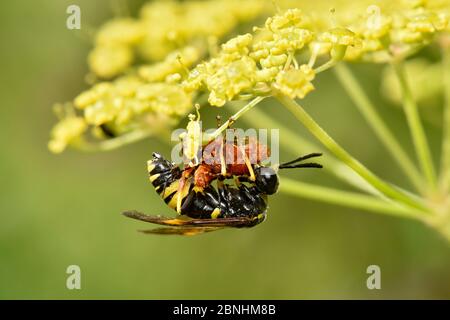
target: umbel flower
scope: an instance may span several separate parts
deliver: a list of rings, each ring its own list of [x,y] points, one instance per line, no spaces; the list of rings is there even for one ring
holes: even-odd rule
[[[132,142],[173,126],[191,110],[196,93],[188,91],[178,84],[187,73],[187,70],[205,56],[208,46],[217,42],[243,23],[253,20],[267,10],[267,3],[256,0],[242,2],[237,0],[220,0],[218,1],[152,1],[143,7],[138,18],[119,18],[108,22],[98,30],[95,39],[95,46],[88,56],[89,66],[94,76],[100,79],[91,88],[78,95],[71,103],[73,110],[69,114],[75,114],[78,122],[83,121],[84,131],[73,125],[73,116],[61,120],[52,131],[49,149],[56,153],[62,152],[68,145],[87,150],[105,150],[121,145],[121,143],[112,143],[102,144],[102,141],[129,134],[122,141]],[[138,58],[142,63],[138,65],[133,64]]]
[[[307,65],[303,65],[298,69],[290,69],[286,71],[282,71],[278,73],[274,87],[278,89],[279,91],[292,99],[297,98],[303,99],[308,93],[314,89],[314,86],[310,83],[314,78],[314,71]]]
[[[155,132],[147,129],[153,120],[157,120],[160,128],[170,128],[190,111],[203,92],[207,93],[209,103],[214,106],[223,106],[229,101],[269,95],[272,89],[278,90],[292,98],[303,98],[314,89],[312,82],[316,73],[326,70],[341,60],[383,62],[413,53],[433,40],[436,34],[448,28],[449,7],[445,1],[378,1],[376,6],[367,1],[358,1],[357,5],[348,1],[316,1],[312,4],[296,1],[279,1],[280,5],[292,8],[268,18],[262,27],[255,27],[254,32],[237,36],[222,44],[218,53],[213,52],[214,43],[225,37],[243,23],[253,21],[273,9],[269,1],[210,0],[206,1],[152,1],[143,7],[138,18],[122,18],[112,20],[99,29],[95,38],[95,46],[88,58],[90,69],[100,79],[105,79],[75,98],[73,104],[78,116],[93,130],[73,131],[79,135],[94,132],[93,139],[106,138],[104,130],[117,137],[137,130],[147,132],[139,136],[144,137]],[[59,130],[53,130],[52,141],[63,141],[65,135],[58,135]],[[314,68],[318,61],[328,59],[328,63]],[[137,57],[144,63],[133,67]],[[64,148],[50,148],[55,152],[61,152]],[[199,62],[208,54],[210,59]]]
[[[67,146],[69,144],[77,140],[87,129],[87,125],[83,118],[74,116],[69,116],[60,121],[52,130],[51,134],[52,138],[49,143],[49,148],[52,152],[57,153],[62,152]]]
[[[283,86],[279,83],[296,75],[300,78],[296,81],[289,81],[292,86],[295,82],[298,87],[292,87],[289,96],[302,98],[313,89],[311,82],[315,72],[324,70],[340,60],[382,62],[389,62],[401,56],[404,58],[431,42],[436,34],[448,29],[449,8],[445,6],[430,9],[423,4],[414,2],[391,8],[384,15],[380,7],[371,5],[359,16],[355,11],[354,20],[344,26],[336,27],[330,26],[349,18],[338,14],[336,10],[327,17],[334,23],[323,24],[323,15],[318,17],[298,9],[290,9],[281,14],[268,18],[263,28],[256,28],[254,34],[245,34],[232,39],[222,45],[222,49],[218,56],[200,64],[192,70],[188,78],[183,84],[187,90],[198,90],[205,89],[210,92],[208,101],[212,105],[221,106],[240,95],[257,94],[259,89],[269,87],[277,78],[276,87],[287,89],[287,81]],[[311,69],[318,58],[327,56],[332,57],[329,64],[315,70]],[[310,60],[300,67],[298,60],[303,56],[309,56]],[[288,70],[292,63],[296,70]],[[297,91],[299,95],[291,95]]]
[[[274,97],[298,119],[336,159],[328,160],[326,168],[337,177],[368,194],[345,192],[283,179],[284,190],[297,195],[370,210],[416,218],[438,229],[450,240],[450,70],[450,29],[450,0],[370,0],[352,1],[344,0],[324,1],[279,0],[275,2],[259,0],[209,0],[205,1],[153,1],[143,7],[138,18],[113,19],[98,30],[95,45],[88,58],[90,69],[97,80],[92,87],[79,95],[69,105],[69,110],[52,131],[49,147],[52,152],[61,152],[68,146],[90,150],[105,150],[116,148],[173,127],[197,105],[233,108],[233,101],[247,101],[246,105],[235,114],[234,121],[267,97]],[[417,194],[392,185],[377,176],[347,152],[322,129],[298,102],[315,89],[313,82],[317,74],[333,68],[341,83],[370,126],[414,187]],[[441,168],[437,175],[415,100],[405,70],[412,69],[405,61],[424,48],[432,46],[442,51],[441,65],[443,84],[439,87],[446,97]],[[419,168],[396,139],[347,67],[344,62],[385,64],[390,66],[385,79],[396,84],[385,89],[393,99],[402,103],[415,149]],[[279,128],[283,126],[262,114],[257,117]],[[293,133],[301,144],[311,146],[310,142]],[[216,138],[223,126],[210,136]]]
[[[171,52],[194,42],[198,39],[204,39],[211,36],[220,39],[235,29],[237,25],[243,22],[250,21],[260,14],[264,8],[264,1],[253,0],[247,1],[225,0],[217,1],[151,1],[141,9],[139,17],[135,19],[127,18],[115,19],[105,24],[97,33],[95,40],[95,46],[89,57],[89,65],[91,69],[98,77],[108,79],[121,74],[127,70],[137,58],[147,61],[156,62],[164,60]]]
[[[188,91],[206,89],[209,93],[209,104],[216,106],[223,106],[226,102],[245,95],[256,96],[260,94],[269,93],[272,84],[278,77],[284,89],[291,84],[298,87],[291,87],[291,92],[299,92],[301,98],[313,88],[309,81],[314,78],[313,70],[305,66],[292,72],[285,72],[294,61],[296,52],[312,41],[313,37],[312,32],[303,28],[303,17],[300,9],[289,9],[285,13],[267,19],[264,28],[257,28],[255,36],[247,34],[236,37],[223,44],[218,56],[200,64],[192,70],[183,85]],[[293,81],[283,81],[289,75],[299,74],[303,80]]]

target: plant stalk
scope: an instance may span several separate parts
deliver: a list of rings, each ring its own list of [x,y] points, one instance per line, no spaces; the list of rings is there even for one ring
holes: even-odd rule
[[[450,189],[450,46],[444,50],[443,58],[444,90],[444,95],[445,99],[443,121],[443,137],[442,144],[441,167],[441,173],[440,180],[441,187],[444,193],[448,193]]]
[[[428,210],[422,202],[393,187],[389,184],[385,182],[374,174],[353,157],[346,151],[320,127],[309,115],[303,108],[292,99],[281,94],[275,96],[288,110],[292,112],[297,119],[326,147],[342,161],[380,192],[389,198],[403,203],[413,208],[427,212]]]
[[[365,210],[378,213],[422,220],[423,216],[423,212],[408,207],[367,195],[346,191],[342,191],[331,188],[319,186],[313,184],[296,181],[286,177],[282,177],[279,191],[292,195],[314,200],[318,200],[323,202],[340,205],[353,208]]]
[[[401,87],[403,98],[403,105],[416,152],[422,171],[427,180],[429,186],[433,191],[436,186],[436,176],[428,143],[420,118],[417,105],[414,100],[412,94],[408,85],[404,68],[402,62],[395,62],[393,66]]]
[[[424,182],[420,173],[414,164],[410,159],[400,144],[377,112],[375,107],[369,99],[352,73],[346,65],[342,63],[333,68],[336,74],[344,88],[354,103],[371,127],[380,140],[391,154],[393,158],[418,191],[423,191],[424,187]]]

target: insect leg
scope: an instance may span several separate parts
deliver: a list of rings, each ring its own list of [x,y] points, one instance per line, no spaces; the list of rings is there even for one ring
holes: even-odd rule
[[[242,145],[238,145],[238,148],[244,158],[244,160],[249,172],[249,180],[251,181],[255,181],[255,174],[251,163],[249,158],[247,156],[245,149]]]
[[[220,159],[221,171],[221,175],[225,177],[227,174],[227,164],[225,160],[224,150],[225,146],[224,147],[223,137],[221,137],[220,144]]]

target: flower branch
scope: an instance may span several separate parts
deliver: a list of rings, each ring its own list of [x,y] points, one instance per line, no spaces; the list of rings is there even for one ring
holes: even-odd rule
[[[297,119],[326,147],[342,161],[345,163],[375,188],[385,195],[389,198],[397,200],[413,208],[428,212],[429,210],[421,201],[410,196],[385,182],[374,174],[348,153],[317,124],[302,107],[293,100],[283,95],[277,95],[276,97],[288,110],[292,112]]]
[[[445,48],[443,54],[444,87],[444,96],[445,100],[443,120],[443,140],[442,145],[441,168],[441,175],[440,180],[443,192],[448,193],[450,189],[450,43]]]
[[[420,118],[417,105],[415,102],[407,82],[405,73],[402,61],[392,63],[399,81],[403,97],[403,106],[407,119],[417,156],[423,172],[431,189],[434,189],[436,184],[436,175],[431,154],[427,140]]]
[[[280,191],[288,194],[305,198],[348,207],[365,210],[372,212],[423,220],[423,211],[412,209],[408,206],[406,206],[393,202],[367,195],[351,192],[338,190],[331,188],[319,186],[294,180],[286,177],[282,177],[283,182],[280,186]]]
[[[424,192],[424,187],[423,178],[398,141],[377,112],[375,107],[369,99],[347,66],[341,63],[334,68],[334,70],[340,82],[356,106],[369,124],[377,136],[391,154],[394,159],[402,170],[404,174],[408,177],[417,190]]]

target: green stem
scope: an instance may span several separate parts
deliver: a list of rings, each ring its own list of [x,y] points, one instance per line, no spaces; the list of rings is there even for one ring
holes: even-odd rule
[[[367,195],[359,194],[354,192],[342,191],[326,187],[319,186],[290,179],[286,177],[282,177],[279,191],[292,195],[320,201],[328,203],[340,205],[353,208],[361,209],[373,212],[418,219],[423,219],[423,213],[419,211],[406,206],[401,205]]]
[[[450,188],[450,47],[444,51],[443,62],[444,84],[444,92],[445,100],[443,122],[443,142],[442,146],[441,167],[441,185],[444,192],[448,192]]]
[[[282,123],[276,120],[260,109],[264,107],[263,105],[253,109],[249,115],[242,120],[256,128],[262,125],[266,127],[280,129],[282,133],[282,138],[279,143],[286,149],[298,156],[299,152],[307,153],[310,152],[323,152],[323,147],[307,140],[295,131],[289,128]],[[344,165],[333,157],[327,157],[322,158],[321,162],[326,170],[334,175],[339,179],[358,189],[374,194],[379,195],[380,193],[348,167]],[[239,103],[230,103],[228,107],[232,110],[240,110],[241,107]]]
[[[403,96],[403,104],[408,123],[416,152],[422,171],[426,178],[430,187],[434,189],[436,185],[436,176],[430,151],[427,140],[420,118],[418,111],[418,108],[414,100],[406,79],[405,71],[402,62],[395,62],[393,66],[399,81]]]
[[[237,112],[233,115],[222,125],[211,134],[205,135],[205,141],[208,142],[213,140],[217,138],[222,132],[228,128],[245,113],[251,109],[263,100],[266,98],[262,96],[258,96],[252,100],[243,107]]]
[[[325,71],[335,66],[336,66],[339,61],[335,60],[330,60],[313,70],[317,74]]]
[[[85,140],[77,140],[71,145],[75,148],[80,150],[89,152],[108,151],[116,149],[125,145],[133,143],[142,140],[151,136],[156,133],[152,130],[136,130],[131,132],[112,139],[106,140],[100,142],[92,143]]]
[[[327,61],[327,62],[316,68],[314,70],[316,74],[323,72],[335,66],[340,62],[341,62],[345,55],[347,48],[347,46],[343,45],[337,45],[331,49],[331,59]]]
[[[380,140],[389,151],[404,173],[408,177],[418,191],[423,190],[423,180],[420,173],[396,139],[377,112],[375,107],[371,102],[361,87],[359,83],[346,65],[342,63],[333,68],[336,74],[344,88],[354,103],[369,124]]]
[[[276,97],[287,109],[291,111],[298,120],[326,147],[341,160],[375,188],[387,197],[401,202],[411,207],[428,212],[428,209],[418,200],[411,197],[405,193],[393,187],[389,184],[385,182],[374,174],[354,158],[335,141],[315,122],[303,108],[292,99],[281,94]]]

